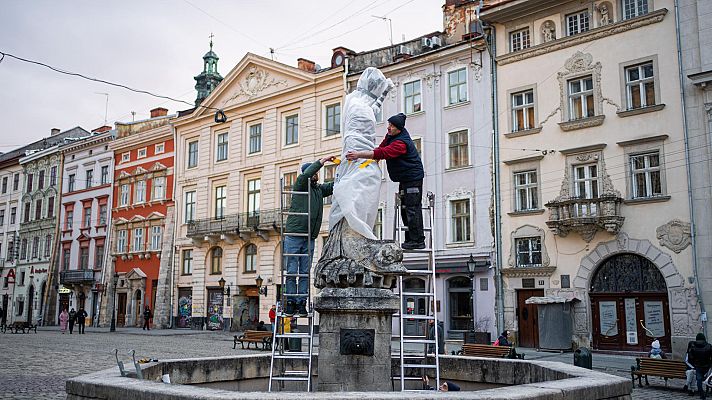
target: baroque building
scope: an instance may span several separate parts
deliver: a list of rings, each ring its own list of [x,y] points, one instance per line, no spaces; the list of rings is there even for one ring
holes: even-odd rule
[[[101,314],[102,325],[108,325],[114,310],[117,326],[142,326],[144,307],[149,307],[154,314],[153,325],[164,329],[170,322],[168,317],[173,236],[173,225],[174,203],[173,199],[174,143],[170,120],[173,116],[167,115],[167,108],[151,109],[151,117],[145,120],[116,124],[115,138],[108,147],[113,152],[114,166],[110,238],[110,265],[104,274],[103,285],[107,289],[108,301],[103,302]]]
[[[298,69],[248,53],[198,107],[181,113],[173,123],[176,136],[176,196],[178,207],[175,222],[176,226],[173,315],[178,328],[243,330],[255,326],[259,320],[267,321],[268,311],[280,289],[281,273],[279,226],[280,180],[284,179],[287,185],[295,179],[301,163],[338,153],[341,147],[339,121],[343,84],[343,67],[320,69],[312,62],[300,58]],[[222,120],[207,106],[224,111],[226,122]],[[257,278],[263,279],[263,287],[257,287]],[[320,244],[314,251],[319,254]]]
[[[501,231],[497,236],[501,255],[499,272],[503,278],[503,315],[506,328],[514,332],[519,346],[546,348],[541,332],[571,328],[574,346],[589,346],[596,350],[646,351],[657,337],[665,351],[681,354],[701,328],[700,309],[693,272],[685,145],[677,58],[675,2],[671,0],[521,1],[489,1],[480,14],[486,31],[492,36],[492,49],[496,55],[497,145],[495,158],[500,178],[497,218],[501,218]],[[570,305],[571,317],[543,323],[535,303],[565,302]]]
[[[385,136],[389,117],[401,112],[407,116],[406,127],[415,143],[424,166],[423,205],[428,205],[427,192],[434,193],[433,242],[435,261],[438,320],[443,322],[445,339],[462,339],[464,333],[473,329],[496,338],[495,313],[495,290],[491,258],[493,247],[489,210],[492,199],[490,150],[491,144],[490,60],[482,36],[468,24],[471,16],[462,8],[448,2],[444,8],[444,33],[436,32],[388,47],[356,53],[338,47],[334,55],[344,53],[348,60],[347,82],[349,90],[354,90],[362,71],[369,66],[377,67],[396,84],[383,103],[382,111],[377,117],[377,146]],[[399,185],[390,181],[385,162],[380,161],[383,176],[378,217],[373,233],[381,239],[392,239],[394,234],[395,198]],[[405,297],[403,306],[407,313],[426,314],[428,297],[424,295]],[[427,268],[427,254],[405,254],[404,263],[410,269]],[[404,335],[422,335],[425,330],[425,320],[405,320]],[[415,276],[403,279],[408,292],[426,292],[426,280]],[[468,274],[467,263],[472,258],[477,266],[473,277]],[[424,210],[423,217],[427,224],[428,212]]]
[[[109,143],[113,138],[115,132],[109,127],[105,126],[95,130],[89,135],[76,141],[69,141],[59,148],[64,161],[62,170],[61,193],[61,206],[59,224],[59,295],[59,313],[63,309],[84,309],[88,315],[86,325],[96,324],[103,296],[102,276],[108,251],[109,231],[114,159],[113,154],[109,149]]]

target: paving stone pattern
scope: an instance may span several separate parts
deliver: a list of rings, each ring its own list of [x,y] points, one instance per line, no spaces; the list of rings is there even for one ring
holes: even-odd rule
[[[254,350],[232,350],[232,335],[224,332],[157,330],[146,332],[139,329],[120,329],[115,333],[108,333],[106,329],[100,330],[88,328],[85,335],[62,335],[55,328],[40,329],[37,334],[0,334],[0,399],[66,399],[64,387],[67,378],[116,366],[112,349],[119,347],[121,360],[130,365],[130,356],[126,353],[131,349],[137,350],[137,358],[146,357],[162,359],[229,355],[233,354],[262,353]],[[650,378],[650,387],[635,388],[633,394],[634,400],[693,399],[681,390],[683,380],[673,380],[669,383],[670,389],[665,389],[663,379]],[[610,356],[601,356],[594,354],[594,368],[626,378],[630,377],[629,367],[632,363],[630,357]],[[526,359],[539,359],[571,363],[572,354],[550,355],[529,352]]]

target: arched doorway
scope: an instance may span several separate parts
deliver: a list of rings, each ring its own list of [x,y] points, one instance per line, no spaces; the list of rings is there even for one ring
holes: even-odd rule
[[[670,320],[667,289],[664,277],[650,260],[637,254],[621,253],[610,257],[602,262],[591,280],[590,293],[592,312],[593,338],[593,348],[600,350],[633,351],[648,351],[653,340],[658,338],[664,351],[671,351],[670,328]]]

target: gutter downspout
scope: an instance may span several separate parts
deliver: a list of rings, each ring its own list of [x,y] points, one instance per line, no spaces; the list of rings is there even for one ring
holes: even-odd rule
[[[176,237],[179,227],[179,216],[178,205],[176,200],[177,178],[175,163],[175,155],[174,158],[173,187],[172,195],[174,202],[173,208],[174,216],[174,222],[173,237],[171,241],[171,254],[170,261],[172,265],[169,286],[170,291],[169,300],[169,306],[170,313],[169,318],[168,329],[174,329],[174,310],[176,310],[173,303],[176,297],[177,291],[177,287],[174,287],[176,281],[175,276],[178,271],[176,270],[182,267],[180,260],[176,264]],[[178,142],[176,126],[171,122],[171,127],[174,144],[174,150]]]
[[[495,307],[497,327],[497,332],[501,332],[505,329],[504,314],[503,289],[503,279],[501,271],[502,261],[501,218],[500,167],[498,113],[496,49],[496,30],[494,26],[486,23],[480,19],[484,28],[486,27],[491,33],[487,35],[486,42],[490,58],[491,89],[492,117],[492,139],[493,146],[492,150],[493,160],[493,194],[494,202],[493,207],[494,215],[495,269],[495,278],[496,292]]]
[[[690,159],[689,134],[686,113],[685,88],[685,78],[683,72],[683,68],[681,48],[680,25],[679,0],[674,0],[676,37],[679,79],[680,87],[680,98],[682,110],[683,131],[684,135],[685,156],[686,174],[688,190],[688,203],[690,214],[691,236],[692,262],[692,266],[695,282],[695,288],[698,301],[702,315],[706,315],[704,303],[701,294],[698,273],[697,250],[696,235],[695,212],[694,207]],[[707,324],[705,320],[702,325],[703,332],[707,337]]]

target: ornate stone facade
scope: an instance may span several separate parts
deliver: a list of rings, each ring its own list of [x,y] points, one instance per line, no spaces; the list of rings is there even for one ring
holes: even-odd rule
[[[664,246],[678,254],[691,244],[691,224],[679,220],[679,219],[675,219],[661,226],[656,229],[657,238],[662,246]]]

